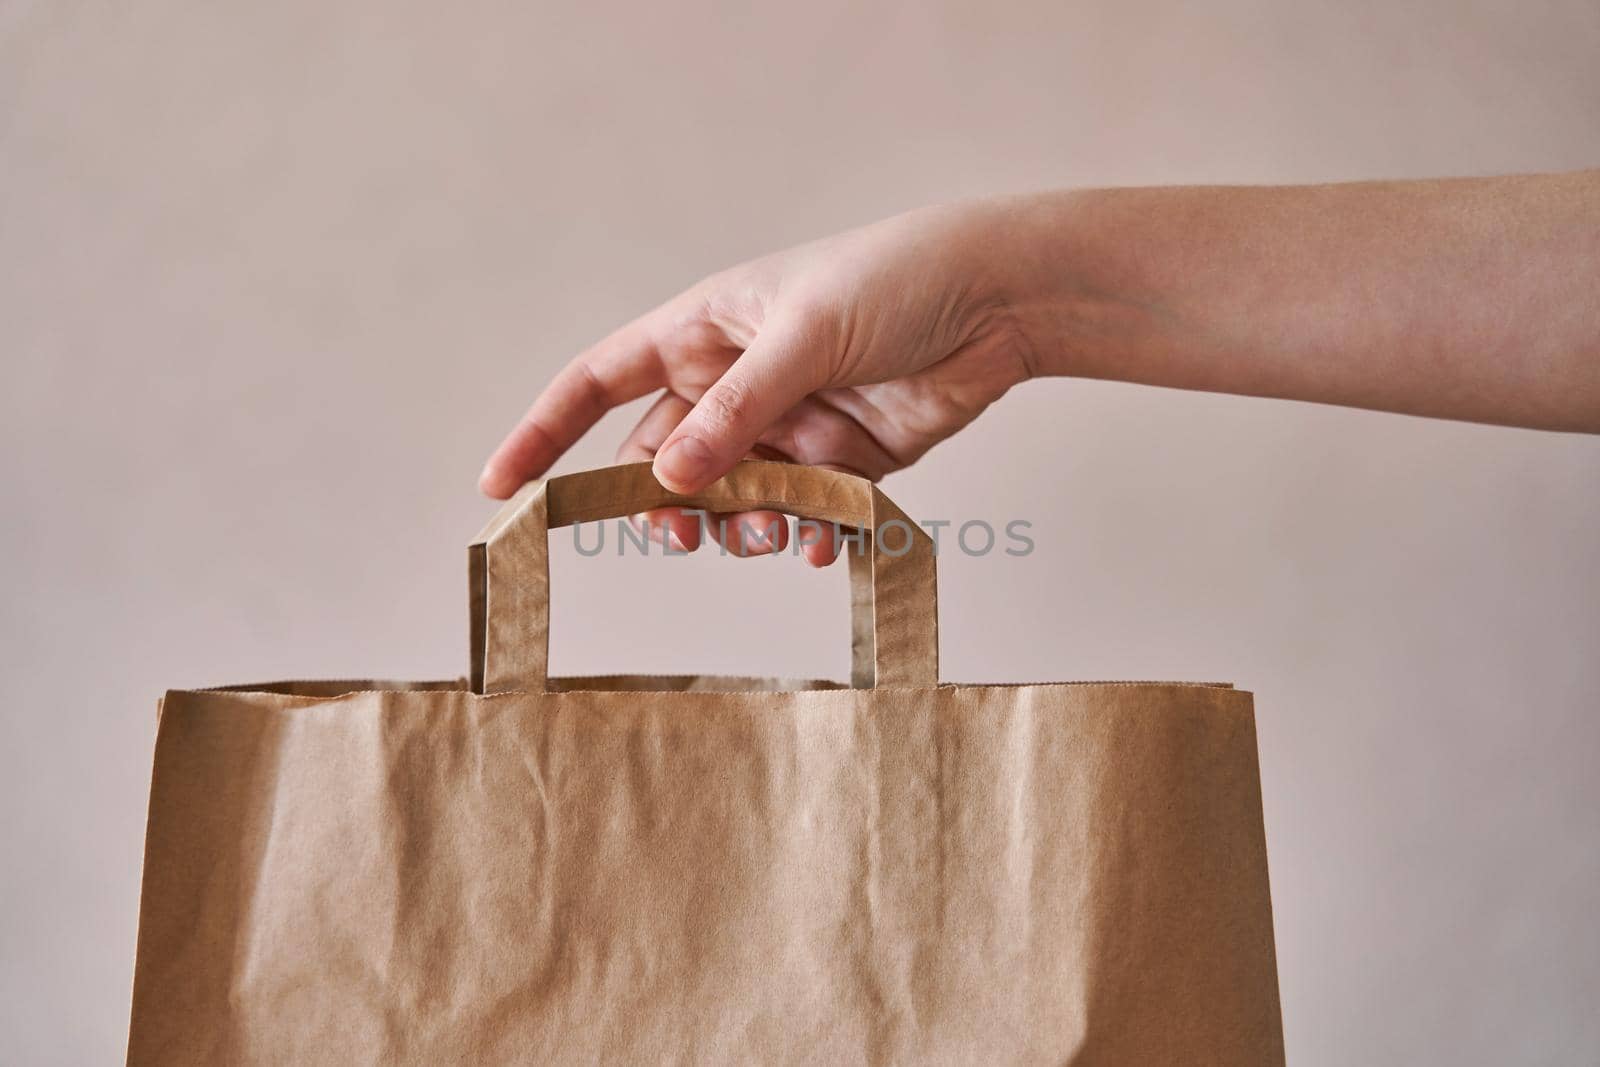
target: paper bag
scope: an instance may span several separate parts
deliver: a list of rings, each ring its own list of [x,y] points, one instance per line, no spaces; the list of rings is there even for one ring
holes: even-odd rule
[[[592,471],[526,487],[470,548],[471,668],[468,683],[297,682],[168,694],[162,701],[148,824],[129,1055],[130,1064],[1281,1064],[1282,1044],[1251,695],[1224,685],[1128,682],[969,686],[938,683],[934,548],[924,533],[867,481],[811,468],[749,462],[692,499],[661,490],[644,464]],[[548,529],[675,504],[727,511],[768,508],[862,528],[865,553],[853,556],[853,686],[744,678],[548,678]]]

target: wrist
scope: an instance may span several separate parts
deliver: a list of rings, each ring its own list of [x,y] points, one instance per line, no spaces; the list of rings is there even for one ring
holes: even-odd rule
[[[1130,262],[1117,254],[1117,211],[1108,202],[1117,191],[1069,190],[1015,197],[992,203],[990,224],[998,236],[1000,287],[1018,352],[1023,353],[1029,377],[1113,377],[1118,352],[1126,350],[1141,331],[1149,330],[1151,303],[1129,295],[1137,290]]]

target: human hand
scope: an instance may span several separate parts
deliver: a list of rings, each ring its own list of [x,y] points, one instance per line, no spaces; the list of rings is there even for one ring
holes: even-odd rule
[[[967,424],[1013,385],[1035,375],[1108,379],[1560,430],[1600,432],[1600,304],[1593,299],[1600,255],[1600,170],[1554,175],[1292,187],[1196,187],[1069,191],[919,210],[716,274],[607,338],[565,367],[492,456],[480,480],[486,494],[503,498],[546,469],[609,409],[660,389],[661,396],[619,449],[620,461],[653,460],[657,479],[680,493],[700,490],[749,454],[841,469],[876,479],[909,463]],[[651,515],[685,547],[700,544],[699,522],[679,512]],[[803,550],[811,563],[827,563],[838,551],[831,538]],[[765,530],[777,515],[741,516],[728,528]]]
[[[610,409],[657,390],[661,395],[618,449],[618,462],[653,460],[655,476],[667,488],[689,494],[705,487],[745,457],[777,459],[846,471],[875,480],[914,461],[1032,374],[1030,352],[1014,310],[1009,280],[1014,264],[1005,244],[1012,214],[1003,204],[965,204],[918,211],[744,264],[706,279],[583,352],[558,374],[488,461],[479,484],[490,497],[507,498],[525,481],[542,474]],[[744,555],[782,549],[786,527],[772,512],[727,517],[728,549]],[[669,509],[643,517],[689,551],[702,543],[698,518]],[[839,553],[832,536],[800,547],[810,563],[824,566]],[[764,546],[759,535],[770,528],[781,536]]]

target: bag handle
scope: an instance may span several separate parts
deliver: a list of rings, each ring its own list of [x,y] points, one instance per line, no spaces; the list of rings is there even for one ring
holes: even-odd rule
[[[746,460],[701,493],[680,496],[657,484],[647,462],[584,471],[524,485],[499,511],[469,548],[471,689],[475,692],[545,691],[548,679],[548,532],[576,523],[617,518],[663,507],[693,507],[719,512],[773,510],[861,529],[864,552],[847,543],[852,589],[852,685],[856,687],[930,687],[938,684],[935,566],[933,545],[927,534],[866,479],[814,467]]]

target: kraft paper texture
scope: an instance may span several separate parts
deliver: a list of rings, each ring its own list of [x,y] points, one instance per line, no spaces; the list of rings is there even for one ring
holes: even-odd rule
[[[1252,699],[1227,685],[1136,682],[992,686],[939,685],[932,548],[924,537],[852,560],[854,685],[750,678],[548,678],[548,529],[680,502],[726,510],[766,507],[873,529],[906,517],[866,481],[816,469],[750,462],[692,501],[661,490],[642,465],[587,472],[531,486],[508,503],[469,551],[471,671],[463,682],[293,682],[167,694],[162,703],[149,812],[129,1064],[815,1063],[820,1064],[1282,1064],[1283,1055]]]

